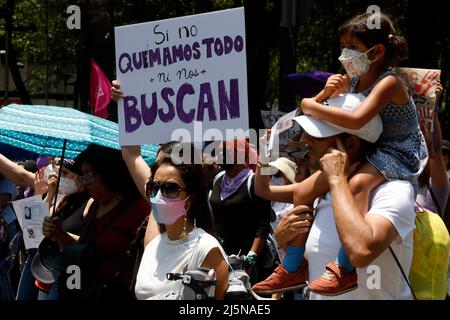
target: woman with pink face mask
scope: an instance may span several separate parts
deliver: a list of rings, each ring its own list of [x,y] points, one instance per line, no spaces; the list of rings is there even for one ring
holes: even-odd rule
[[[388,17],[380,13],[365,13],[351,18],[338,29],[342,51],[339,59],[346,71],[345,75],[334,75],[329,78],[323,90],[315,97],[302,99],[301,106],[303,113],[346,129],[358,130],[379,113],[383,126],[383,132],[367,156],[367,162],[356,168],[349,182],[359,212],[363,215],[367,214],[370,191],[386,180],[405,180],[410,182],[417,193],[418,187],[417,179],[428,161],[428,153],[426,143],[420,128],[416,109],[408,86],[402,78],[393,71],[393,67],[401,60],[407,57],[407,44],[404,38],[396,34],[394,26]],[[335,296],[357,288],[357,274],[352,262],[346,255],[342,247],[335,261],[329,263],[324,274],[318,279],[310,279],[309,290],[322,295]],[[286,287],[287,279],[300,272],[306,263],[304,256],[307,235],[301,234],[288,243],[287,258],[283,263],[283,270],[257,286],[267,291],[281,290]],[[325,176],[319,169],[306,180],[310,188],[296,188],[293,192],[294,206],[303,205],[312,205],[314,200],[328,192],[329,187]],[[326,100],[343,93],[360,93],[365,97],[359,106],[352,111],[327,105]],[[371,19],[381,22],[379,27],[373,28],[368,24]],[[303,281],[305,276],[296,277]],[[308,145],[308,140],[303,140]]]
[[[135,289],[136,297],[141,300],[175,298],[184,297],[183,292],[184,288],[180,280],[172,281],[166,278],[166,273],[179,273],[200,268],[214,269],[217,281],[213,295],[216,299],[223,299],[228,283],[228,266],[225,253],[216,238],[212,237],[212,220],[207,201],[207,196],[201,170],[201,165],[189,164],[175,164],[169,155],[161,158],[152,168],[152,175],[146,186],[146,193],[152,205],[153,216],[160,228],[148,237],[144,252],[140,264]]]
[[[176,141],[161,145],[157,155],[156,164],[150,168],[146,163],[141,155],[140,146],[122,146],[122,156],[139,192],[152,206],[152,210],[147,220],[139,229],[138,234],[133,245],[136,249],[136,262],[140,262],[134,285],[136,297],[141,300],[148,299],[170,299],[182,297],[180,280],[176,281],[170,281],[166,279],[166,274],[172,272],[182,272],[188,269],[196,269],[200,267],[214,269],[216,276],[216,282],[214,295],[216,299],[223,299],[228,285],[228,266],[223,249],[219,243],[209,232],[213,233],[211,229],[212,222],[205,189],[206,181],[202,165],[187,164],[183,163],[175,164],[171,158],[172,149],[178,145]],[[117,101],[123,97],[119,82],[114,80],[112,89],[113,100]],[[195,147],[191,153],[191,163],[195,163]],[[142,246],[144,251],[141,258]]]

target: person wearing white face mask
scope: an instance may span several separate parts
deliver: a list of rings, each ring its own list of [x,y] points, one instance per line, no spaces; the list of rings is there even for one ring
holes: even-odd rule
[[[134,262],[130,257],[128,252],[137,230],[150,211],[150,207],[140,195],[134,183],[118,150],[92,144],[77,157],[76,161],[80,166],[82,175],[77,178],[90,196],[82,213],[83,222],[80,236],[75,236],[69,232],[62,232],[53,219],[45,219],[43,227],[43,232],[56,241],[61,249],[64,257],[60,263],[54,267],[59,271],[67,266],[73,264],[80,266],[82,287],[74,289],[67,285],[69,273],[61,272],[58,280],[60,285],[58,292],[60,300],[85,299],[127,300],[134,298],[129,289],[131,281]],[[81,260],[75,252],[83,251]]]
[[[188,270],[197,269],[201,267],[214,269],[217,280],[215,288],[215,299],[223,299],[228,282],[228,266],[225,253],[217,240],[208,232],[212,232],[212,221],[201,171],[201,165],[185,164],[174,164],[170,157],[164,157],[158,161],[152,169],[151,179],[146,185],[146,192],[152,206],[154,218],[159,225],[159,231],[153,232],[144,251],[137,276],[135,290],[136,297],[141,300],[162,299],[167,296],[183,296],[181,281],[171,281],[166,278],[166,273],[183,273]]]
[[[386,180],[405,180],[412,184],[417,193],[418,187],[417,179],[428,161],[428,153],[426,143],[420,128],[417,113],[412,96],[404,80],[391,69],[407,55],[407,44],[404,38],[396,34],[395,29],[390,19],[382,13],[376,13],[375,19],[380,22],[380,28],[369,29],[366,21],[375,17],[366,13],[351,18],[339,28],[339,34],[342,53],[339,59],[346,70],[346,75],[334,75],[329,78],[323,90],[313,98],[302,99],[301,107],[304,114],[329,123],[338,130],[358,130],[362,128],[379,113],[383,126],[383,131],[377,140],[368,142],[375,143],[375,148],[366,155],[367,162],[355,166],[353,175],[349,182],[359,212],[364,216],[367,212],[370,192]],[[357,276],[351,260],[342,248],[335,261],[329,263],[323,276],[318,279],[310,279],[309,288],[313,292],[324,295],[338,295],[357,288]],[[310,188],[295,189],[293,197],[294,205],[311,205],[315,199],[329,191],[329,187],[323,171],[317,170],[308,180]],[[307,235],[299,235],[288,244],[287,252],[293,252],[289,259],[287,275],[297,272],[302,264]],[[336,97],[344,93],[359,93],[364,98],[353,111],[332,105],[332,100],[328,103],[328,99]],[[282,278],[277,284],[277,290],[284,287]]]
[[[59,184],[58,189],[58,193],[57,202],[61,201],[63,198],[77,192],[81,184],[77,179],[79,174],[74,171],[78,171],[74,165],[74,160],[70,159],[64,159],[62,165],[58,167],[53,164],[49,164],[42,172],[42,170],[37,174],[36,179],[35,186],[42,184],[47,185],[47,193],[44,201],[48,202],[51,208],[54,204],[54,198],[56,193],[57,181],[58,176],[59,168],[61,168],[61,175]]]
[[[58,242],[60,233],[66,232],[74,237],[78,237],[81,233],[83,222],[83,211],[89,198],[89,194],[85,190],[84,186],[78,177],[81,173],[80,164],[70,159],[63,159],[61,167],[61,175],[56,206],[55,211],[53,216],[54,197],[56,192],[57,177],[59,168],[51,164],[39,171],[36,175],[35,190],[43,190],[38,185],[45,185],[48,190],[45,199],[49,204],[52,217],[45,217],[43,224],[43,235],[49,240]],[[38,279],[35,283],[39,290],[38,300],[56,300],[58,296],[57,278],[53,284],[45,284]],[[34,259],[42,259],[39,256]]]

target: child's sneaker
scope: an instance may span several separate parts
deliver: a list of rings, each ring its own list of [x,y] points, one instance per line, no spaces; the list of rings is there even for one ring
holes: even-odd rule
[[[255,284],[252,288],[255,293],[262,294],[272,294],[282,292],[290,291],[304,287],[308,278],[308,264],[306,258],[297,271],[293,273],[289,273],[280,263],[271,275],[263,281]]]
[[[329,262],[326,267],[327,270],[317,279],[308,284],[308,289],[312,292],[322,295],[327,296],[335,296],[346,293],[353,290],[357,289],[357,274],[355,269],[350,273],[340,266],[333,262]]]

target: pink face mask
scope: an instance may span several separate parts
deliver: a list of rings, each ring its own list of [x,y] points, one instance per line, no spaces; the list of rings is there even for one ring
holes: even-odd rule
[[[181,200],[179,197],[173,198],[168,198],[162,195],[161,190],[159,190],[156,196],[150,198],[151,204],[152,204],[153,214],[157,223],[161,224],[170,225],[175,223],[178,219],[186,214],[187,210],[185,207],[185,200]]]

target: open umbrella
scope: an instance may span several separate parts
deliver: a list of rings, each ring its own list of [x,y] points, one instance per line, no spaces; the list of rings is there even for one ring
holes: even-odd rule
[[[0,142],[40,154],[61,157],[62,161],[65,157],[73,159],[91,143],[120,150],[118,124],[74,109],[50,106],[10,104],[0,109]],[[50,281],[54,279],[42,277],[48,275],[48,270],[54,270],[61,258],[59,247],[50,239],[44,238],[39,247],[40,256],[33,262],[34,266],[33,270],[40,270],[41,265],[47,272],[39,272],[35,273],[41,280]],[[142,155],[148,164],[152,165],[156,159],[157,145],[147,145],[142,148]],[[61,174],[61,170],[59,170],[57,181],[54,203],[56,203]],[[53,208],[54,216],[56,204]]]
[[[13,146],[8,144],[0,143],[0,153],[10,159],[21,161],[22,160],[36,159],[39,156],[36,153],[19,148]]]
[[[61,157],[64,143],[66,140],[65,157],[73,159],[91,143],[120,150],[118,124],[108,120],[70,108],[36,105],[24,105],[10,104],[0,109],[0,142],[17,147],[39,154]],[[148,164],[152,165],[156,159],[157,145],[144,145],[142,149],[142,155]]]

